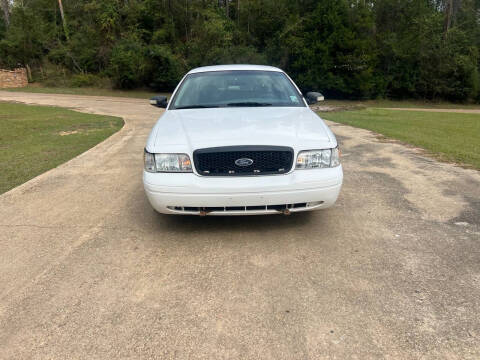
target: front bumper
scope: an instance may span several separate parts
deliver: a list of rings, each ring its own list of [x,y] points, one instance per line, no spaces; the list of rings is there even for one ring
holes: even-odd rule
[[[171,214],[245,215],[269,214],[278,213],[282,209],[288,209],[288,213],[320,209],[332,206],[336,201],[340,191],[343,179],[342,166],[334,168],[307,170],[297,170],[284,175],[237,177],[204,177],[191,173],[154,173],[144,172],[143,179],[145,192],[153,208],[160,213]]]

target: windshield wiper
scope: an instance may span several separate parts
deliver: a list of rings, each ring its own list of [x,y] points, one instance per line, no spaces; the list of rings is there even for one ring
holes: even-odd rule
[[[208,108],[217,108],[220,106],[216,105],[189,105],[187,106],[183,106],[175,107],[175,109],[191,109]]]
[[[239,106],[251,107],[249,106],[256,107],[270,106],[273,104],[269,103],[251,102],[234,102],[232,103],[228,103],[227,106],[231,106],[233,107],[238,106],[241,107]]]

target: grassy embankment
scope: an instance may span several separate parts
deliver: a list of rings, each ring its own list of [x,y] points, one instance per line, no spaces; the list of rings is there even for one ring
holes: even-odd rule
[[[3,89],[5,90],[13,92],[47,93],[52,94],[86,95],[95,96],[125,97],[148,99],[153,96],[162,94],[161,93],[144,90],[117,90],[105,88],[70,87],[47,87],[36,85],[29,85],[29,86],[21,88]]]
[[[454,113],[428,112],[392,110],[373,108],[361,110],[320,113],[322,117],[328,120],[370,130],[388,137],[423,148],[436,157],[442,160],[459,163],[466,166],[480,169],[480,114]]]
[[[117,131],[123,126],[123,119],[115,117],[85,114],[61,108],[7,103],[0,103],[0,194],[5,192],[29,180],[42,173],[63,163],[89,149]]]

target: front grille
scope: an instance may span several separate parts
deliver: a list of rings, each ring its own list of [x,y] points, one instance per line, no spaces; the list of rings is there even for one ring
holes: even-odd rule
[[[261,175],[282,174],[290,171],[293,164],[293,149],[289,147],[275,146],[231,146],[227,147],[223,147],[200,149],[194,151],[193,155],[195,168],[200,175],[207,176],[234,176]]]

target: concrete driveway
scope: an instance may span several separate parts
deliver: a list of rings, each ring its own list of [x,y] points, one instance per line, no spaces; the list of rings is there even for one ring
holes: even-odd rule
[[[147,134],[162,110],[148,106],[147,101],[132,99],[0,92],[0,100],[71,107],[84,111],[125,117],[126,126],[106,141],[77,158],[0,196],[0,359],[329,359],[396,359],[480,359],[480,173],[441,163],[421,155],[422,151],[376,138],[371,132],[331,123],[342,147],[345,183],[337,205],[329,210],[289,216],[208,218],[163,216],[153,212],[144,195],[141,180],[142,154]]]

